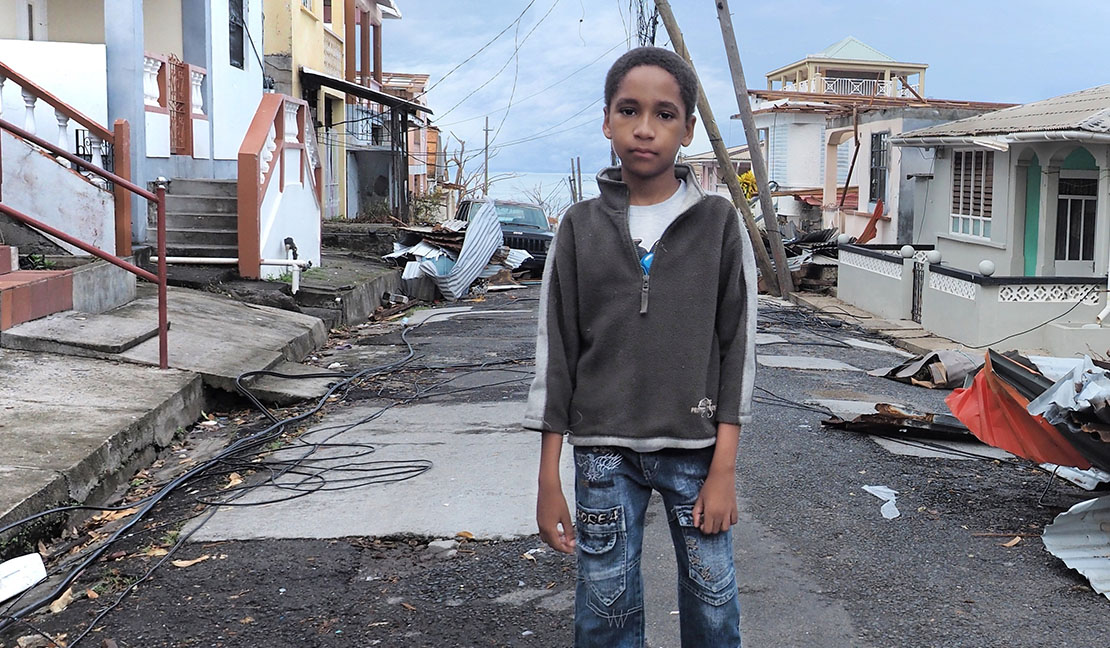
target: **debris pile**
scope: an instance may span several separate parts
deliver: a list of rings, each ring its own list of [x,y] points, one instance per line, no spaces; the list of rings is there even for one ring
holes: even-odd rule
[[[505,247],[501,228],[493,202],[489,201],[468,221],[450,221],[430,227],[399,227],[403,239],[394,244],[394,252],[384,256],[403,267],[402,279],[407,280],[428,276],[435,284],[439,291],[447,300],[454,301],[466,296],[476,288],[483,293],[488,279],[505,270],[514,270],[532,256],[526,251]]]

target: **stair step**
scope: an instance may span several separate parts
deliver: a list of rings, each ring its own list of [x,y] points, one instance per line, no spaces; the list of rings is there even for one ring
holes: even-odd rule
[[[179,178],[171,181],[168,191],[168,195],[189,195],[196,196],[201,195],[212,196],[237,197],[237,180],[231,180],[193,179]]]
[[[182,244],[224,245],[237,246],[239,236],[235,230],[208,228],[178,228],[167,228],[166,233],[167,246]]]
[[[238,245],[201,244],[181,243],[173,245],[167,245],[167,256],[198,257],[233,258],[237,258],[238,254]]]
[[[16,270],[0,275],[0,331],[6,330],[16,325],[58,312],[73,309],[73,276],[70,270],[55,271],[45,270]]]
[[[237,213],[168,213],[167,218],[167,229],[191,229],[195,228],[206,229],[217,229],[231,231],[237,231],[238,221]],[[153,230],[157,225],[156,218],[152,217],[148,219],[148,226]]]
[[[237,214],[237,198],[231,197],[196,195],[166,195],[166,206],[167,214],[188,213],[193,214],[197,213],[206,214]]]
[[[19,269],[18,258],[18,249],[12,246],[0,245],[0,275],[6,274]]]

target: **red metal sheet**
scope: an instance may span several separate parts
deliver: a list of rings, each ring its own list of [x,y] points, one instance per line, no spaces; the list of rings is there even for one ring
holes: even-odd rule
[[[1086,469],[1092,464],[1053,426],[1042,417],[1029,414],[1026,408],[1029,402],[994,372],[988,355],[983,368],[975,378],[970,388],[954,390],[945,400],[952,413],[978,438],[985,443],[1039,463],[1049,463]]]

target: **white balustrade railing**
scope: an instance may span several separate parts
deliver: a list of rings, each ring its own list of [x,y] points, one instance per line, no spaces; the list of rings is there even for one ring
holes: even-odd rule
[[[205,115],[202,89],[205,76],[205,72],[190,67],[190,102],[192,115]]]
[[[298,122],[299,105],[292,102],[286,102],[284,106],[283,129],[284,127],[284,140],[287,142],[298,142],[300,133]]]
[[[274,153],[277,148],[277,135],[275,126],[271,123],[265,144],[261,152],[259,162],[259,183],[264,183],[269,172],[274,157]]]
[[[145,55],[143,65],[143,80],[144,102],[145,106],[152,107],[157,107],[161,106],[161,90],[159,82],[159,76],[164,64],[162,60]]]

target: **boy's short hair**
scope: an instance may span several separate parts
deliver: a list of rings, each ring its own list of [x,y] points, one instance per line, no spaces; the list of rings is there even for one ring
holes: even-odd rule
[[[641,47],[630,50],[617,59],[610,68],[606,76],[604,90],[604,99],[606,107],[610,105],[619,86],[630,70],[640,66],[657,66],[669,73],[677,82],[686,113],[687,120],[694,112],[698,91],[698,80],[694,69],[679,55],[667,49],[656,47]]]

